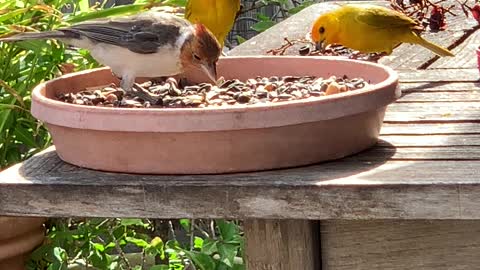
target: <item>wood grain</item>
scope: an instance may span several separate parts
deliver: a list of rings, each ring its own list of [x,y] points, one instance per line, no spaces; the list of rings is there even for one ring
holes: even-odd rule
[[[457,102],[453,103],[449,102],[432,102],[426,103],[420,102],[418,103],[394,103],[388,106],[384,121],[389,122],[435,122],[439,123],[446,122],[454,122],[477,121],[480,119],[480,102]]]
[[[303,220],[244,220],[244,226],[247,262],[247,270],[290,270],[294,269],[311,270],[320,270],[319,255],[320,252],[318,244],[319,227],[318,222]]]
[[[426,151],[430,151],[429,147],[442,147],[453,148],[459,146],[470,146],[473,148],[480,146],[480,134],[469,135],[461,134],[454,135],[450,136],[446,135],[436,135],[429,134],[425,135],[413,135],[409,136],[397,135],[387,135],[381,136],[381,140],[378,144],[379,147],[391,148],[393,144],[396,148],[415,147],[422,147]],[[400,152],[403,150],[399,150]]]
[[[413,82],[417,83],[421,82],[426,83],[445,83],[458,82],[462,83],[469,82],[479,82],[479,71],[476,67],[475,69],[469,68],[463,69],[457,69],[453,70],[447,69],[434,69],[420,70],[412,69],[400,70],[396,70],[399,76],[401,83],[406,83]]]
[[[435,78],[430,78],[434,81],[419,83],[411,82],[411,83],[401,80],[399,86],[403,93],[422,92],[446,92],[450,93],[459,92],[471,92],[478,93],[480,90],[480,83],[478,80],[477,74],[475,74],[475,70],[471,70],[473,71],[473,79],[477,78],[475,82],[437,82]],[[457,72],[450,70],[436,70],[436,74],[441,74],[440,76]],[[404,75],[405,78],[409,75]]]
[[[456,47],[453,51],[456,57],[452,58],[442,58],[432,64],[429,68],[435,69],[442,68],[477,68],[477,57],[476,50],[480,43],[480,32],[478,30],[474,33],[463,42]]]
[[[384,220],[366,221],[334,221],[321,221],[322,270],[400,270],[411,269],[434,270],[444,269],[453,270],[463,270],[478,269],[480,264],[480,221],[462,221],[456,220],[442,221],[438,220],[430,221],[423,220],[403,221]]]
[[[416,92],[404,93],[401,99],[398,100],[397,103],[406,103],[406,102],[410,103],[415,102],[419,103],[438,102],[480,102],[480,90],[473,90],[471,91],[444,92]]]
[[[172,176],[165,175],[151,176],[107,173],[78,168],[60,161],[52,149],[0,173],[0,214],[19,216],[61,216],[176,218],[226,218],[245,219],[254,218],[277,219],[345,219],[395,218],[408,219],[417,218],[480,219],[480,199],[480,183],[477,178],[480,173],[479,146],[443,147],[377,147],[364,153],[337,161],[291,169],[226,175]],[[392,159],[391,155],[405,158],[408,154],[398,154],[394,152],[409,153],[414,159]],[[437,161],[441,155],[445,157],[441,162]]]
[[[464,123],[399,123],[384,123],[381,130],[381,135],[442,135],[465,134],[465,135],[472,134],[480,134],[480,124],[473,122],[468,122]]]

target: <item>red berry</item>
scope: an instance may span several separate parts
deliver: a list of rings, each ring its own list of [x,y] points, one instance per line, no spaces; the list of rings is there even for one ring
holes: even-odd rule
[[[476,20],[480,23],[480,4],[476,3],[478,4],[475,4],[471,11],[472,15],[475,19]]]

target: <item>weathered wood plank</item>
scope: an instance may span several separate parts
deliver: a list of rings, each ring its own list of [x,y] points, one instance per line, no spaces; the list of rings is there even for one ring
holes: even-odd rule
[[[381,136],[381,140],[378,145],[382,147],[386,147],[391,148],[392,146],[397,147],[436,147],[436,146],[440,147],[465,146],[480,146],[480,134],[474,135],[468,135],[460,134],[451,136],[443,135],[433,135],[429,134],[427,135],[419,135],[403,136],[397,135],[385,136]],[[430,151],[427,148],[426,151]]]
[[[439,102],[443,101],[447,102],[478,102],[480,99],[480,82],[443,82],[415,83],[401,82],[399,85],[402,92],[402,97],[396,102]]]
[[[480,93],[480,82],[435,82],[413,83],[401,82],[399,85],[402,93],[425,92],[444,92],[448,93],[461,92],[469,92]],[[450,73],[455,72],[451,70],[449,71],[441,70],[437,71],[443,74],[446,73]]]
[[[312,270],[320,269],[318,241],[319,229],[318,222],[303,220],[244,220],[244,226],[247,264],[247,269],[256,270],[289,270],[293,269]]]
[[[463,42],[456,47],[453,51],[456,57],[452,58],[442,58],[432,64],[429,68],[433,69],[442,68],[477,68],[477,60],[476,49],[480,43],[480,31],[477,31],[469,37]]]
[[[430,135],[453,134],[480,134],[480,125],[477,123],[423,123],[419,124],[415,123],[384,123],[381,130],[381,135]]]
[[[373,221],[321,221],[322,270],[398,270],[411,269],[434,270],[442,269],[457,270],[477,269],[480,262],[480,221],[461,221],[457,220],[445,221],[438,220],[430,221],[423,220],[407,221],[379,220]]]
[[[480,102],[480,90],[475,91],[441,92],[416,92],[404,93],[400,99],[395,102],[399,103],[410,103],[415,102],[419,103],[442,102]],[[425,106],[429,106],[426,103]],[[451,106],[455,106],[452,103]]]
[[[480,78],[478,69],[464,68],[466,69],[457,69],[453,71],[449,69],[437,69],[417,70],[413,69],[407,70],[397,70],[399,77],[401,83],[412,82],[420,83],[419,82],[429,83],[433,82],[437,83],[454,82],[479,82],[479,78]]]
[[[425,103],[421,102],[415,103],[394,103],[388,106],[384,121],[389,122],[439,122],[478,121],[480,118],[480,102],[457,102],[453,103],[449,102],[433,102]]]
[[[392,161],[388,156],[373,152],[374,159],[363,161],[358,157],[368,156],[370,151],[356,156],[338,161],[292,169],[227,175],[171,176],[165,175],[151,176],[107,173],[83,169],[61,162],[53,151],[38,155],[22,164],[10,168],[0,174],[0,211],[3,215],[26,216],[138,217],[157,218],[224,218],[247,219],[259,218],[274,219],[364,219],[381,218],[422,219],[426,218],[455,219],[480,219],[480,200],[478,196],[480,192],[480,161],[458,161],[446,160],[441,162],[425,160],[411,161]],[[480,157],[478,147],[463,147],[464,152],[456,155],[462,155],[472,151],[471,157]],[[419,148],[417,155],[426,155],[420,151],[432,151]],[[375,147],[378,149],[393,150],[389,147]],[[435,158],[440,154],[436,153],[430,158]],[[401,146],[397,151],[403,151]]]
[[[387,159],[392,160],[419,160],[417,161],[426,160],[480,160],[480,147],[466,145],[462,146],[442,147],[444,146],[436,147],[393,147],[387,142],[385,142],[378,147],[375,147],[363,154],[354,156],[351,158],[361,161],[383,160]],[[381,147],[383,145],[388,145],[388,147]],[[470,142],[464,142],[467,144]]]

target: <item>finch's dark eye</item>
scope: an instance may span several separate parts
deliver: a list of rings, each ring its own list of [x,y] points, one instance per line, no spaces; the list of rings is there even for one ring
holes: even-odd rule
[[[325,28],[323,26],[319,28],[319,33],[322,34],[325,32]]]
[[[197,55],[195,54],[193,55],[196,60],[200,61],[202,59]]]

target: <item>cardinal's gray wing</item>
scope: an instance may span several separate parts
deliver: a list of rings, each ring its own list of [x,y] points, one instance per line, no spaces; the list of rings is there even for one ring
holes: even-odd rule
[[[72,35],[76,35],[77,38],[85,37],[95,43],[104,43],[124,47],[134,52],[144,54],[155,53],[161,47],[168,45],[173,46],[182,32],[189,26],[188,22],[174,15],[163,13],[147,12],[136,15],[125,17],[113,18],[106,20],[101,20],[89,21],[71,26],[71,27],[59,30]]]

